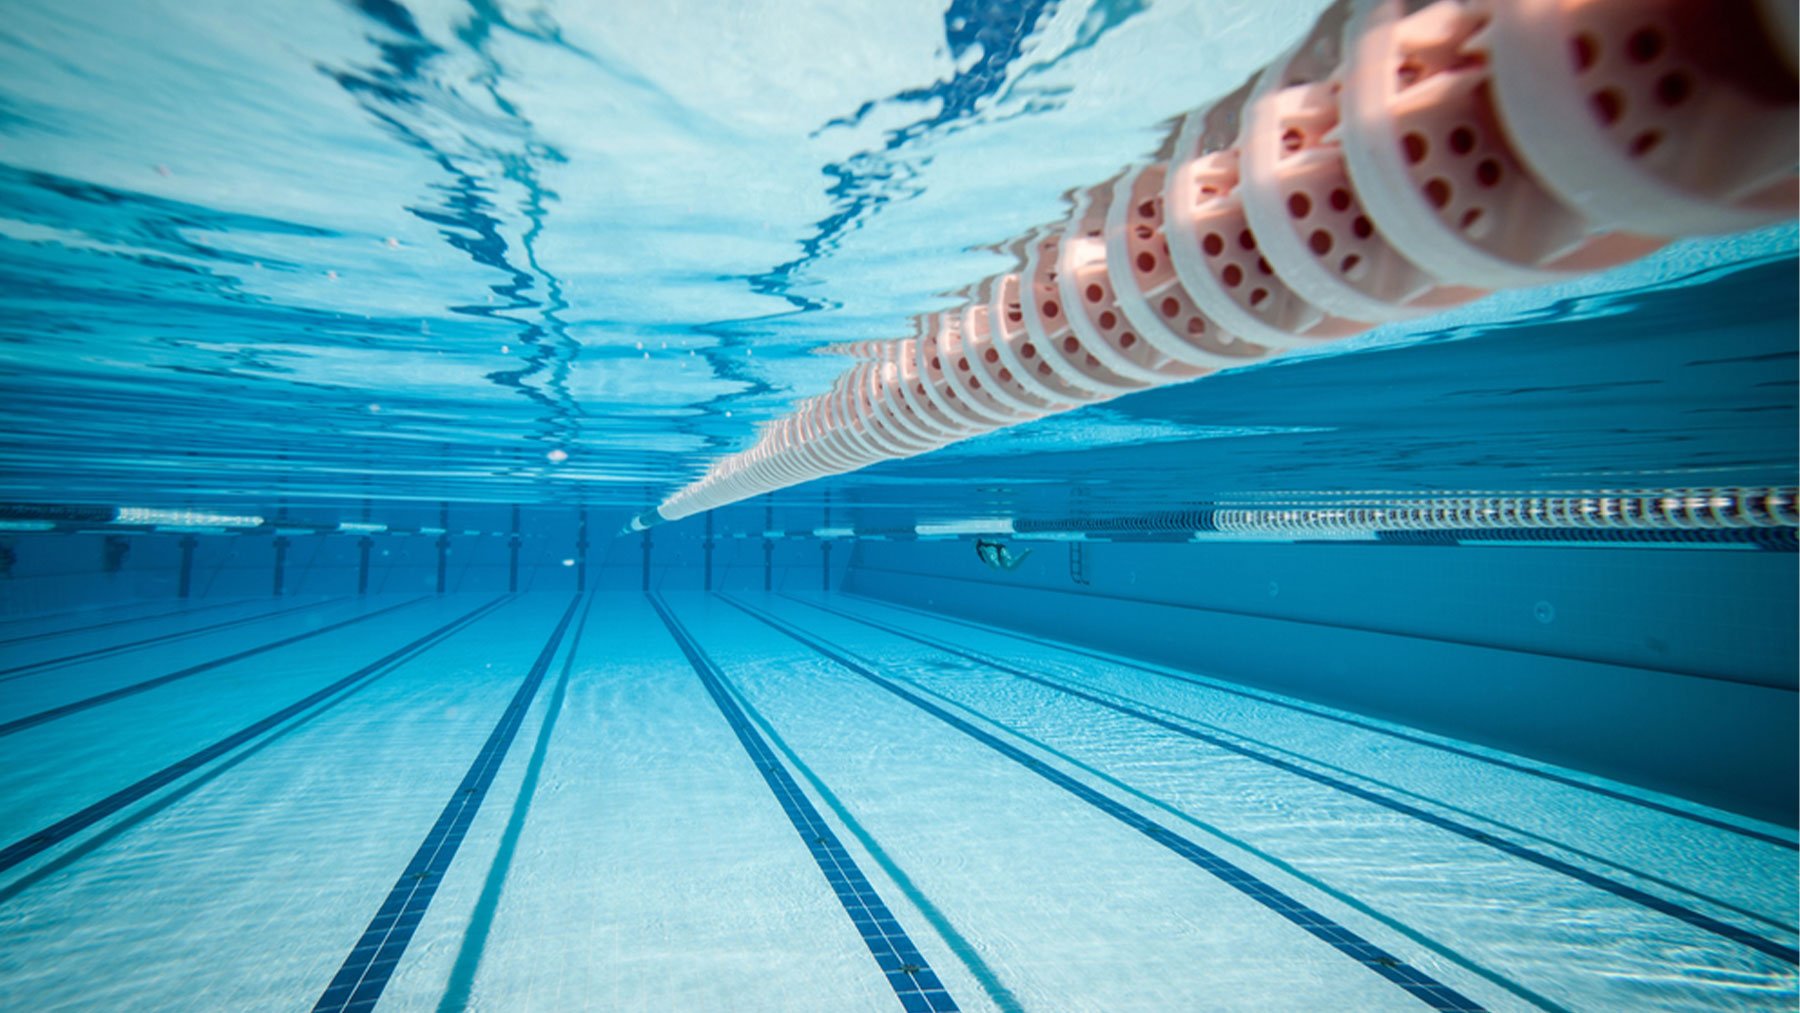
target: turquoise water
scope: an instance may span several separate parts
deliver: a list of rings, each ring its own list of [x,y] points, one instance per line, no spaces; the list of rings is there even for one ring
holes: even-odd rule
[[[1313,17],[1317,3],[872,6],[857,11],[688,6],[638,12],[405,6],[372,0],[298,14],[280,5],[13,4],[1,43],[0,282],[6,290],[0,498],[156,505],[388,500],[648,506],[834,377],[840,365],[818,345],[904,335],[912,316],[956,305],[944,293],[1009,266],[986,247],[1067,213],[1059,195],[1153,152],[1168,118],[1233,87]],[[1489,299],[1450,318],[1362,337],[1296,382],[1291,361],[1042,423],[837,484],[873,504],[964,506],[970,476],[1019,490],[992,494],[1020,511],[1039,504],[1017,459],[1093,449],[1122,464],[1050,469],[1122,512],[1150,498],[1367,485],[1451,488],[1790,484],[1793,392],[1762,383],[1793,372],[1756,356],[1791,353],[1793,228],[1733,239],[1685,243],[1609,276]],[[1174,445],[1206,482],[1116,488],[1114,475]],[[1653,408],[1617,441],[1612,399],[1573,397],[1598,385]],[[1458,344],[1403,360],[1355,352],[1416,342]],[[1423,369],[1372,395],[1369,376]],[[1699,320],[1710,332],[1702,351],[1680,337]],[[1447,441],[1420,408],[1456,418]],[[1738,279],[1694,293],[1689,286],[1719,273]]]
[[[1319,2],[827,4],[9,3],[0,24],[0,1009],[842,1010],[1789,1010],[1797,1008],[1796,661],[1796,227],[1676,242],[1643,261],[1182,385],[1126,397],[629,535],[621,527],[834,381],[845,342],[901,337],[961,287],[1012,266],[995,245],[1069,212],[1063,195],[1153,155],[1173,117],[1238,85],[1316,17]],[[1673,504],[1668,522],[1616,523],[1628,502]],[[1348,509],[1416,512],[1408,525],[1350,525]],[[975,540],[1001,540],[1019,566],[988,566]]]
[[[188,635],[103,658],[57,663],[77,643],[65,634],[9,646],[10,673],[0,732],[8,773],[0,826],[55,826],[332,685],[337,689],[23,863],[12,848],[0,896],[7,1005],[32,1008],[302,1009],[324,994],[432,827],[539,655],[550,659],[454,861],[445,863],[381,999],[383,1008],[892,1009],[896,999],[764,778],[781,769],[919,956],[962,1009],[1418,1008],[1391,976],[1402,969],[1488,1009],[1781,1009],[1793,998],[1793,831],[1291,697],[855,597],[600,593],[583,602],[546,593],[510,600],[414,657],[364,669],[495,596],[307,600],[289,614],[202,633],[207,626],[274,612],[266,600],[236,601],[201,616],[142,620],[79,640],[91,650],[189,630]],[[23,727],[19,719],[141,684],[142,675],[304,634],[303,641]],[[763,744],[769,768],[746,762],[727,714]]]

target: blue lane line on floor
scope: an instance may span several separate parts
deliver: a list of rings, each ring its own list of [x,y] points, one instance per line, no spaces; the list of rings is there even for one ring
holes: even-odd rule
[[[98,657],[125,652],[229,628],[277,618],[346,601],[343,596],[304,604],[271,612],[236,618],[192,629],[174,631],[130,642],[96,648],[68,655],[18,665],[0,670],[0,682],[40,671]]]
[[[430,599],[418,598],[404,602],[204,662],[173,672],[38,712],[0,724],[0,738],[8,735],[111,702],[131,696],[235,662],[274,650],[393,612]]]
[[[11,615],[0,619],[0,628],[8,628],[24,623],[40,623],[80,617],[94,619],[152,604],[152,599],[134,599],[117,601],[97,606],[83,606],[60,611],[23,615]],[[243,598],[229,599],[241,604],[249,600]]]
[[[897,636],[1080,699],[1366,801],[1559,874],[1788,963],[1800,963],[1800,955],[1795,949],[1669,900],[1474,827],[1281,758],[1237,744],[1189,726],[1050,680],[1004,663],[939,643],[871,620],[861,619],[818,605],[813,606]]]
[[[159,794],[153,799],[112,820],[74,844],[0,888],[0,907],[40,883],[46,881],[143,825],[243,764],[325,717],[375,684],[377,679],[370,679],[351,686],[344,691],[297,715],[293,719]]]
[[[123,618],[97,623],[91,625],[44,631],[0,640],[0,647],[36,640],[62,636],[89,633],[97,630],[146,621],[185,618],[194,615],[233,606],[240,606],[247,603],[242,599],[234,599],[197,607]]]
[[[438,1009],[444,1013],[461,1013],[468,1008],[472,991],[522,833],[528,821],[550,745],[565,699],[596,597],[590,594],[570,638],[570,644],[552,691],[509,818],[470,919]]]
[[[960,1009],[833,831],[723,686],[723,677],[709,657],[658,597],[649,596],[650,602],[720,710],[810,852],[907,1013],[941,1013]]]
[[[1485,1008],[1324,915],[1194,842],[878,674],[790,624],[723,595],[725,602],[1004,756],[1138,832],[1378,974],[1428,1006],[1445,1013],[1479,1013]]]
[[[1603,796],[1786,849],[1800,851],[1800,839],[1791,840],[1656,801],[1498,757],[1281,700],[1112,655],[1002,627],[989,627],[882,599],[856,595],[860,599],[891,609],[988,633],[994,633],[1052,650],[1073,654],[1211,690],[1339,723]]]
[[[314,1012],[372,1010],[426,912],[484,800],[487,793],[577,611],[583,596],[573,596],[562,617],[459,785],[361,937],[315,1005]]]
[[[0,872],[4,872],[37,855],[276,726],[346,688],[382,673],[439,642],[501,604],[504,598],[497,598],[345,677],[208,746],[5,848],[0,851]]]

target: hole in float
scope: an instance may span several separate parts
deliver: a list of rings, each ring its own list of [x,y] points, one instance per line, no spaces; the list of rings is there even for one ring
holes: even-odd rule
[[[1592,67],[1598,58],[1598,44],[1594,37],[1586,33],[1575,36],[1571,41],[1571,52],[1575,68],[1579,72],[1585,71]]]
[[[1243,271],[1237,264],[1229,264],[1224,269],[1222,273],[1222,279],[1228,287],[1235,287],[1241,283],[1243,276]]]
[[[1683,103],[1692,94],[1692,81],[1685,73],[1671,72],[1658,79],[1656,87],[1656,95],[1659,102],[1667,107],[1674,107]]]
[[[1427,182],[1424,189],[1426,195],[1434,206],[1441,209],[1449,203],[1451,196],[1451,188],[1448,182],[1440,178],[1435,178]]]
[[[1602,123],[1610,126],[1618,121],[1623,114],[1624,102],[1622,95],[1615,89],[1605,89],[1593,94],[1591,101],[1596,115]]]
[[[1647,63],[1657,58],[1665,49],[1665,41],[1660,31],[1653,26],[1646,26],[1633,33],[1627,40],[1626,52],[1632,61],[1640,64]]]
[[[1224,240],[1216,233],[1210,233],[1203,239],[1203,249],[1210,256],[1218,256],[1224,249]]]

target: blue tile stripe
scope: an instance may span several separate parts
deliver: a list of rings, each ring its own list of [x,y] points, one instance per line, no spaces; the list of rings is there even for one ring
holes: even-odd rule
[[[1023,670],[1000,661],[939,643],[878,622],[842,613],[821,605],[813,606],[888,633],[1089,702],[1376,805],[1572,879],[1794,966],[1800,959],[1796,949],[1688,907],[1508,839],[1333,776],[1230,741],[1189,726]]]
[[[1138,832],[1378,974],[1433,1009],[1450,1013],[1477,1013],[1485,1008],[1326,916],[1207,849],[920,696],[879,675],[798,628],[726,596],[727,603],[977,741]]]
[[[80,606],[59,611],[13,615],[9,614],[0,619],[0,630],[9,629],[22,624],[51,622],[67,619],[103,619],[151,604],[151,599],[126,599],[99,605]],[[221,599],[217,606],[209,605],[205,607],[224,607],[231,604],[245,604],[252,601],[267,602],[267,597],[234,597]]]
[[[244,599],[232,599],[197,607],[178,609],[170,611],[115,619],[84,626],[42,631],[0,640],[0,647],[8,646],[36,640],[90,633],[97,630],[140,622],[162,620],[178,620],[202,613],[245,604]],[[60,617],[46,617],[45,621]]]
[[[92,804],[74,814],[0,850],[0,873],[11,869],[180,778],[345,689],[385,672],[441,641],[500,605],[504,598],[496,598],[366,666]]]
[[[572,597],[563,615],[462,780],[387,897],[313,1008],[316,1013],[373,1009],[402,956],[472,824],[577,611],[582,595]]]
[[[1620,801],[1792,851],[1800,849],[1800,838],[1785,838],[1656,801],[1506,759],[1310,707],[1151,666],[1129,659],[1000,627],[986,627],[952,616],[931,612],[887,600],[863,598],[887,608],[986,633],[996,633],[1018,641],[1141,671],[1158,677],[1189,684],[1357,728]]]
[[[838,838],[722,684],[724,678],[692,636],[656,596],[648,598],[794,826],[906,1011],[913,1013],[943,1013],[960,1009]]]
[[[369,620],[430,599],[422,597],[410,600],[197,664],[173,672],[38,712],[0,724],[1,737],[134,695],[251,657],[281,648],[355,624]]]
[[[196,628],[169,632],[130,642],[91,649],[59,657],[31,662],[0,669],[0,681],[5,681],[41,671],[95,658],[116,654],[225,629],[277,618],[342,602],[349,599],[340,597],[269,612],[231,619]]]

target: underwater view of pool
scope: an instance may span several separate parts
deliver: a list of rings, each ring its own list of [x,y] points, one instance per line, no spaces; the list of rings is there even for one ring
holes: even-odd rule
[[[1782,0],[941,0],[895,3],[476,0],[12,0],[0,18],[0,1010],[1283,1011],[1287,1010],[1800,1010],[1800,454],[1797,22]]]

